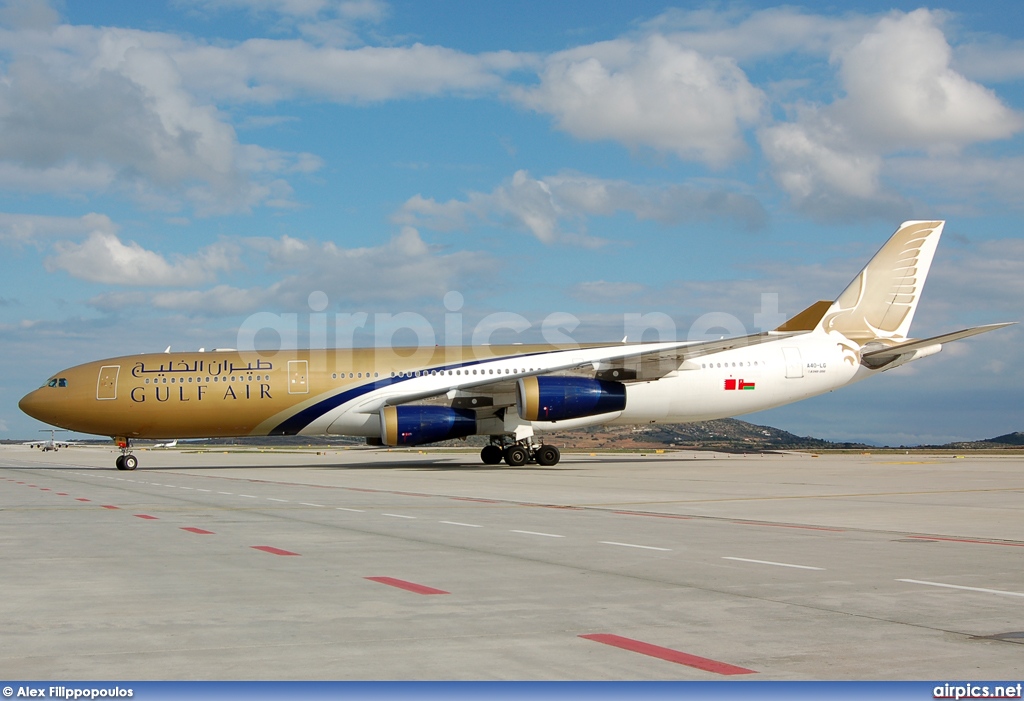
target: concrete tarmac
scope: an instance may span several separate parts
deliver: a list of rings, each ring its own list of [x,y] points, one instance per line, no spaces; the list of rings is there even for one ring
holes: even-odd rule
[[[843,455],[733,455],[688,452],[640,455],[566,455],[556,468],[483,466],[475,453],[363,450],[240,452],[139,451],[140,469],[119,473],[111,449],[75,446],[49,454],[16,445],[0,449],[0,638],[0,677],[31,679],[639,680],[794,679],[1024,680],[1024,459],[1008,456]]]

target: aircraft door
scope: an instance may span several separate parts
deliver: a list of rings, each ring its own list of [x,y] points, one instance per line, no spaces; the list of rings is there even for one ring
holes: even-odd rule
[[[786,367],[786,378],[803,378],[803,365],[801,355],[799,349],[794,347],[784,347],[782,350],[784,356]]]
[[[309,392],[308,381],[308,360],[292,360],[288,362],[288,375],[289,379],[288,394],[305,394]]]
[[[99,371],[96,394],[97,400],[115,400],[117,397],[117,382],[120,366],[115,364],[114,366],[102,366]]]

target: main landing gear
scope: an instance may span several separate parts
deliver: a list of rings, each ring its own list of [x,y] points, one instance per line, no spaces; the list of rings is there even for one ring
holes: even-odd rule
[[[116,459],[115,464],[118,470],[122,470],[131,471],[136,469],[138,465],[138,459],[132,453],[132,449],[130,440],[117,438],[117,444],[122,454]]]
[[[537,445],[528,440],[505,445],[498,443],[492,443],[481,450],[481,458],[484,464],[491,465],[499,464],[503,459],[508,466],[521,466],[529,462],[534,462],[542,466],[554,466],[560,461],[560,452],[557,447],[543,444]]]

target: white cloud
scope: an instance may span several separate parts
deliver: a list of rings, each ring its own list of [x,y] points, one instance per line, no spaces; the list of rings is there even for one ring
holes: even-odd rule
[[[907,156],[890,158],[885,165],[885,172],[892,180],[920,187],[934,193],[940,193],[947,202],[967,202],[974,213],[981,211],[993,201],[1002,202],[1019,209],[1024,199],[1024,156],[1009,156],[997,158],[975,157],[948,157]]]
[[[346,309],[370,303],[392,304],[420,299],[440,300],[449,290],[464,290],[484,279],[492,280],[496,263],[486,254],[470,251],[446,252],[425,242],[414,228],[406,227],[383,245],[357,248],[343,248],[330,241],[308,240],[290,237],[245,239],[244,243],[250,254],[262,257],[267,276],[278,279],[269,284],[245,287],[223,284],[206,289],[166,290],[153,293],[118,291],[96,296],[88,302],[100,311],[113,312],[142,306],[205,316],[226,316],[263,311],[309,311],[308,300],[310,292],[323,291],[330,300]],[[195,277],[223,270],[210,248],[171,263],[146,251],[123,251],[115,246],[129,268],[136,260],[149,264],[165,278],[179,280],[192,271]]]
[[[6,213],[0,212],[0,242],[20,244],[31,243],[39,243],[43,240],[54,237],[66,238],[70,236],[83,235],[95,232],[111,235],[116,234],[118,227],[106,215],[91,213],[78,217],[68,217]]]
[[[1009,41],[1000,37],[988,37],[984,40],[961,45],[955,48],[955,63],[958,69],[968,76],[977,80],[1000,81],[1013,81],[1024,78],[1024,41]]]
[[[752,84],[732,59],[719,56],[710,58],[657,33],[637,41],[622,39],[579,47],[547,57],[538,87],[513,89],[512,96],[528,108],[553,115],[559,128],[578,138],[589,140],[613,139],[632,147],[648,147],[674,154],[683,159],[700,161],[718,168],[736,159],[744,150],[741,129],[760,120],[766,96]]]
[[[418,44],[406,47],[364,47],[352,49],[319,46],[302,40],[251,39],[235,46],[198,46],[176,53],[175,58],[191,88],[218,100],[267,103],[303,96],[343,103],[360,103],[448,94],[467,94],[496,93],[502,84],[500,74],[529,64],[532,59],[509,52],[474,55],[443,47]]]
[[[15,32],[0,29],[0,48],[13,58],[4,69],[0,89],[0,185],[23,190],[59,192],[103,192],[113,188],[145,204],[176,210],[184,199],[201,214],[247,211],[271,198],[271,182],[283,173],[315,171],[320,160],[308,154],[292,154],[240,144],[226,116],[211,103],[198,100],[179,66],[177,55],[194,51],[196,46],[170,35],[129,30],[61,25],[49,31]]]
[[[174,256],[172,262],[160,254],[143,248],[135,242],[124,243],[114,233],[93,232],[83,243],[63,242],[54,245],[55,253],[44,261],[47,271],[64,270],[74,277],[88,281],[116,285],[145,286],[191,286],[210,281],[219,272],[228,270],[236,265],[238,251],[233,245],[222,243],[207,247],[192,256]]]
[[[415,228],[403,227],[401,231],[380,247],[343,248],[330,241],[302,240],[286,237],[279,239],[250,239],[249,244],[267,255],[269,268],[287,274],[273,289],[276,305],[296,309],[307,308],[307,296],[313,290],[323,290],[333,300],[354,302],[375,301],[396,302],[419,298],[441,299],[447,291],[463,287],[492,274],[494,263],[488,255],[471,251],[446,252],[425,242]]]
[[[471,192],[465,200],[452,200],[440,203],[420,195],[410,198],[394,216],[396,223],[427,226],[441,231],[466,229],[474,220],[527,230],[544,243],[565,242],[598,246],[602,242],[585,236],[585,218],[592,216],[611,216],[622,211],[632,213],[637,219],[657,221],[666,225],[720,218],[735,220],[747,228],[756,228],[764,224],[765,212],[755,198],[730,191],[718,184],[701,188],[696,185],[636,185],[625,181],[604,179],[576,173],[566,173],[535,179],[522,169],[489,193]],[[576,231],[565,230],[568,223],[576,223]]]
[[[795,121],[763,127],[758,134],[760,144],[774,171],[775,179],[799,208],[822,217],[909,214],[909,205],[900,197],[890,193],[882,179],[886,157],[901,152],[923,151],[927,153],[952,155],[971,144],[1008,138],[1024,127],[1022,116],[1005,106],[992,91],[963,77],[951,68],[951,49],[939,25],[943,15],[922,9],[908,14],[896,13],[883,18],[858,42],[834,54],[845,95],[829,105],[800,105],[795,108]]]
[[[864,15],[846,14],[840,17],[808,14],[796,7],[777,7],[751,12],[735,8],[691,10],[671,9],[642,25],[645,30],[663,34],[680,44],[708,56],[728,56],[742,63],[794,53],[827,56],[839,47],[850,46],[874,24],[874,19]]]
[[[57,23],[60,19],[57,11],[46,0],[5,0],[0,7],[0,26],[11,27],[26,30],[46,29]]]
[[[1006,138],[1019,131],[1024,124],[1021,116],[1004,105],[994,92],[966,78],[951,68],[951,49],[939,25],[941,16],[923,8],[913,12],[886,17],[853,48],[838,56],[846,97],[833,106],[842,120],[862,141],[887,151],[908,149],[939,150],[959,149],[968,144]]]

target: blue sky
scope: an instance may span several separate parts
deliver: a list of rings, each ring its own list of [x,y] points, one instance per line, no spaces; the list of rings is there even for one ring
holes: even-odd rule
[[[913,329],[923,337],[976,324],[1024,319],[1024,238],[1019,224],[1024,192],[1024,35],[1017,3],[785,5],[586,2],[381,2],[370,0],[178,0],[166,3],[11,1],[0,6],[0,286],[0,437],[31,437],[40,426],[17,411],[17,399],[61,368],[93,359],[136,352],[236,346],[256,314],[296,314],[301,345],[314,291],[325,293],[332,335],[336,313],[418,314],[443,337],[446,292],[459,292],[465,341],[498,313],[521,315],[530,328],[493,339],[540,341],[543,321],[578,320],[570,335],[581,342],[622,338],[626,313],[670,318],[680,339],[729,328],[754,332],[773,301],[784,315],[836,295],[904,219],[943,218],[949,221]],[[901,444],[983,438],[1024,428],[1018,327],[950,346],[943,353],[835,394],[751,417],[800,434]],[[371,323],[354,337],[363,346],[384,332]],[[256,341],[273,345],[278,337],[264,330]],[[729,324],[709,329],[709,311]]]

